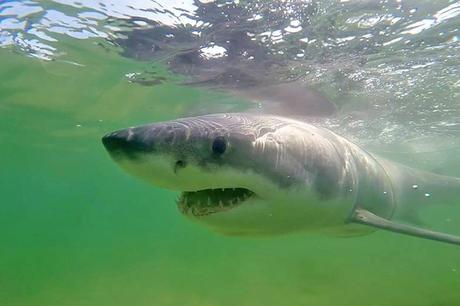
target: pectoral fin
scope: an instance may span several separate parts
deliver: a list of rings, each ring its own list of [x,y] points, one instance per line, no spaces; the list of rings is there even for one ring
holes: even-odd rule
[[[457,245],[460,245],[460,237],[444,233],[429,230],[410,225],[397,223],[380,217],[366,210],[357,208],[351,218],[351,222],[363,224],[390,231],[422,238],[434,240]]]

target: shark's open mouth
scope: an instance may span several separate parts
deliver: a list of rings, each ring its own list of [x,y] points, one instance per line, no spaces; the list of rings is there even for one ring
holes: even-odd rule
[[[221,189],[208,189],[191,192],[182,192],[177,202],[180,210],[183,214],[191,214],[195,216],[202,216],[211,214],[231,209],[242,204],[246,200],[254,195],[253,191],[243,188],[223,188]]]

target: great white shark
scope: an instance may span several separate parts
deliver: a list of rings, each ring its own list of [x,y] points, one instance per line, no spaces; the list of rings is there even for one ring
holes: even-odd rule
[[[321,232],[342,235],[352,235],[369,233],[377,229],[384,229],[414,236],[456,244],[460,244],[460,237],[427,229],[411,223],[419,209],[427,204],[429,196],[439,204],[451,204],[460,190],[460,179],[426,172],[395,163],[368,152],[352,142],[327,129],[298,120],[279,116],[244,113],[224,113],[185,118],[124,129],[107,134],[101,140],[113,160],[127,172],[160,187],[181,192],[177,202],[180,212],[189,218],[205,224],[214,230],[229,235],[270,235],[301,231]]]

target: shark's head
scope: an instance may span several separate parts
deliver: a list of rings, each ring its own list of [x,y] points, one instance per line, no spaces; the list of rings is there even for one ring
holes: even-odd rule
[[[306,153],[309,143],[304,139],[305,133],[290,122],[277,117],[237,114],[217,114],[158,123],[116,131],[103,137],[103,143],[113,159],[127,172],[160,187],[181,192],[177,205],[183,214],[208,225],[217,231],[232,235],[263,234],[281,233],[343,222],[350,207],[337,210],[337,198],[342,196],[342,185],[338,165],[321,152]]]

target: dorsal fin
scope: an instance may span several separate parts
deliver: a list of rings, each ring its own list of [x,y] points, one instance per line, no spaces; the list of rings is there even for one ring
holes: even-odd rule
[[[380,217],[366,210],[357,207],[351,218],[351,222],[363,224],[374,227],[394,232],[427,239],[443,242],[456,245],[460,245],[460,237],[444,233],[421,228],[419,227],[394,222]]]
[[[259,105],[255,109],[255,111],[267,114],[273,114],[285,116],[329,117],[335,114],[337,110],[336,105],[328,100],[324,95],[317,91],[308,87],[302,82],[298,81],[266,86],[254,87],[242,90],[238,90],[238,92],[233,91],[234,93],[252,101]]]

